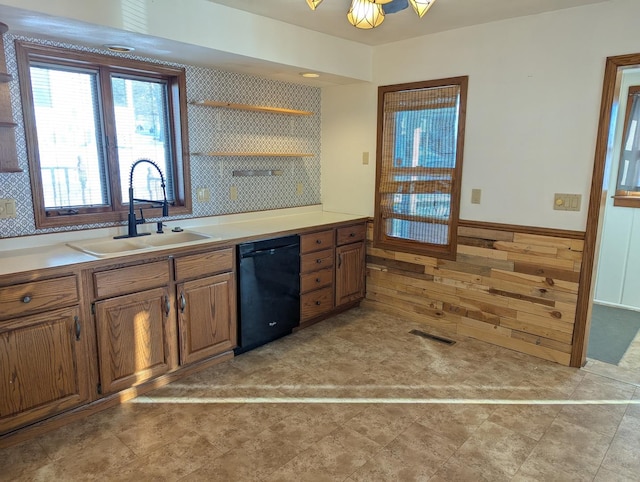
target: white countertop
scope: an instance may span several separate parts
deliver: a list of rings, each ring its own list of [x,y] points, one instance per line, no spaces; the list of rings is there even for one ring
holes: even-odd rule
[[[226,242],[248,238],[265,237],[273,233],[279,233],[367,218],[367,216],[323,211],[317,206],[311,206],[256,213],[168,221],[166,231],[178,226],[186,230],[198,232],[211,236],[213,242]],[[91,239],[109,239],[116,235],[126,233],[126,226],[96,230],[79,231],[15,238],[0,239],[0,276],[27,271],[90,262],[106,258],[123,257],[119,252],[103,257],[94,256],[70,247],[66,243]],[[150,223],[143,229],[152,229],[156,223]],[[203,242],[193,242],[194,246]]]

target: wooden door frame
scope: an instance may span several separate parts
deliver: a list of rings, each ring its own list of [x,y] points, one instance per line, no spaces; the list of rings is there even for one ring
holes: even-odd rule
[[[607,146],[610,133],[612,109],[618,87],[618,78],[622,69],[631,67],[640,66],[640,53],[609,57],[606,61],[598,128],[590,196],[579,285],[580,287],[577,301],[575,325],[571,358],[571,367],[582,367],[586,362],[586,357],[589,331],[590,327],[590,315],[594,285],[593,271],[598,255],[601,218],[603,213],[605,199],[607,192],[602,188],[607,160]]]

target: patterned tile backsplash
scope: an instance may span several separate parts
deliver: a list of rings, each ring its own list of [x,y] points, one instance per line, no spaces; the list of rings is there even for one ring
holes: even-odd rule
[[[191,180],[193,200],[193,212],[190,218],[320,204],[321,200],[320,180],[321,132],[321,92],[319,88],[276,81],[249,75],[200,67],[157,61],[160,64],[180,66],[186,68],[187,100],[210,100],[312,111],[315,115],[299,116],[211,107],[189,104],[188,111],[190,152],[230,151],[235,152],[288,152],[311,153],[312,157],[260,157],[191,155]],[[21,104],[14,44],[16,39],[105,54],[104,51],[44,40],[15,36],[8,33],[4,35],[7,72],[15,76],[10,85],[11,100],[14,120],[18,125],[16,136],[19,165],[25,172],[19,173],[0,173],[0,198],[16,198],[16,219],[0,219],[0,238],[5,238],[61,231],[107,227],[114,224],[87,225],[77,228],[36,229],[34,218]],[[233,170],[282,170],[282,176],[265,176],[233,177]],[[209,188],[211,196],[208,202],[196,202],[198,188]],[[233,186],[237,192],[237,198],[232,200],[230,194]],[[142,58],[129,54],[113,54],[129,58]]]

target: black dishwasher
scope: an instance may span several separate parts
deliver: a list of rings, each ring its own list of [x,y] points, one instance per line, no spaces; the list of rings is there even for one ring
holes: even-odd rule
[[[299,325],[300,313],[300,250],[299,235],[291,236],[245,243],[238,245],[238,312],[239,316],[238,331],[238,347],[234,350],[235,354],[239,354],[291,333],[293,328]]]

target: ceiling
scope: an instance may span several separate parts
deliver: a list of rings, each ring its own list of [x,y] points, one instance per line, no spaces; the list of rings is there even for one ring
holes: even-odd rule
[[[305,0],[207,0],[211,2],[242,10],[341,38],[374,46],[448,30],[505,19],[603,2],[608,0],[438,0],[421,20],[409,5],[407,9],[385,16],[384,22],[379,27],[369,30],[357,29],[347,22],[346,15],[352,0],[324,0],[313,12],[308,6]]]
[[[603,2],[608,0],[438,0],[421,20],[410,7],[392,14],[387,14],[383,24],[372,30],[359,30],[347,23],[346,14],[350,5],[350,0],[324,0],[313,12],[304,0],[206,0],[213,3],[263,16],[343,39],[374,46],[453,29],[515,17]],[[136,45],[136,54],[141,56],[250,74],[283,81],[301,83],[319,87],[352,83],[353,79],[327,74],[318,79],[303,79],[300,75],[300,69],[292,65],[284,65],[198,46],[82,22],[65,18],[50,16],[0,4],[0,19],[8,25],[11,33],[68,42],[73,44],[99,48],[106,44]]]

